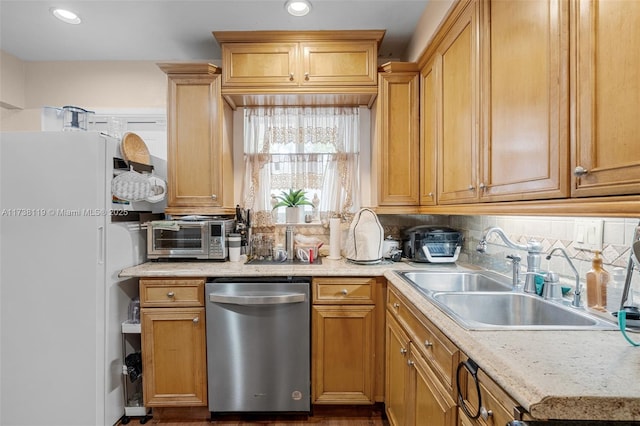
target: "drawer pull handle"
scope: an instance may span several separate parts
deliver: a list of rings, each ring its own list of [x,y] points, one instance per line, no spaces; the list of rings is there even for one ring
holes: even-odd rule
[[[199,317],[194,317],[196,318],[192,318],[194,319],[192,320],[194,324],[198,324],[199,322]]]
[[[491,417],[493,416],[493,414],[492,410],[487,410],[484,406],[480,408],[480,412],[482,419],[486,421],[487,420]]]
[[[309,73],[307,72],[308,73],[304,73],[304,75],[305,81],[309,81]]]
[[[171,291],[167,293],[167,297],[169,298],[173,298],[175,295],[175,293]]]
[[[433,343],[427,340],[425,340],[424,345],[424,346],[428,348],[433,347]]]
[[[407,351],[407,349],[403,348],[402,349],[401,347],[400,352],[403,356],[406,355]]]
[[[396,310],[399,309],[400,306],[399,303],[394,303],[393,306]]]
[[[289,81],[294,81],[294,73],[290,73],[289,76]]]
[[[348,291],[347,289],[343,289],[341,292],[342,294],[346,296],[347,294],[348,296]]]

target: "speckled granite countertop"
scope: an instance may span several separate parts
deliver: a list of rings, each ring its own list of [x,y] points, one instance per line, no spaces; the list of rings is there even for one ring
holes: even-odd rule
[[[462,267],[446,265],[416,265],[402,262],[363,266],[324,258],[322,265],[248,265],[230,262],[150,262],[123,270],[120,277],[167,277],[268,276],[385,276],[389,282],[406,296],[469,357],[473,358],[475,362],[534,417],[540,419],[640,420],[640,348],[634,348],[616,331],[468,331],[459,326],[410,285],[396,275],[393,271],[419,268],[427,270],[450,270]],[[634,335],[637,341],[640,335]]]

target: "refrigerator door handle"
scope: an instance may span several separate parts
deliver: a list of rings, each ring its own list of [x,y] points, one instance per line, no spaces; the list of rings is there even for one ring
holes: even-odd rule
[[[306,297],[304,293],[292,293],[272,295],[234,295],[210,293],[209,296],[209,301],[213,303],[218,303],[242,305],[263,305],[284,304],[305,302]]]
[[[98,235],[97,260],[98,264],[104,264],[105,260],[104,251],[104,226],[100,226],[96,229],[98,230]]]

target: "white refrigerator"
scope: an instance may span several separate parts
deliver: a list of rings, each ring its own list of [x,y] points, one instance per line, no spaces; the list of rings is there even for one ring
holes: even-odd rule
[[[119,270],[145,261],[145,235],[139,222],[113,222],[110,212],[123,206],[112,204],[111,187],[114,157],[120,157],[119,141],[96,132],[58,132],[12,133],[2,132],[0,136],[0,425],[113,425],[124,414],[121,323],[126,320],[129,302],[138,293],[137,280],[118,278]],[[143,202],[127,207],[162,212],[165,204]],[[154,164],[158,176],[165,176],[166,164]]]

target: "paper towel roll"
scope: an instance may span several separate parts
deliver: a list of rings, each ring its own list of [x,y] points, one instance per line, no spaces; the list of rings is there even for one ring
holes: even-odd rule
[[[340,218],[331,218],[329,222],[330,226],[330,238],[329,245],[330,243],[329,259],[340,259],[341,244],[340,237]]]

